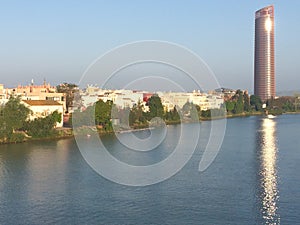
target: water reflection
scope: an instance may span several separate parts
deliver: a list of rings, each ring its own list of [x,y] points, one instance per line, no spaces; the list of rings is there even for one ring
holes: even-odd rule
[[[260,191],[259,195],[260,203],[261,207],[260,208],[263,221],[264,224],[280,224],[280,217],[278,213],[278,206],[279,194],[277,184],[278,180],[277,169],[277,147],[276,124],[276,119],[265,118],[261,121],[258,136],[259,140],[258,141],[259,146],[258,150],[260,161],[259,183],[260,187]]]

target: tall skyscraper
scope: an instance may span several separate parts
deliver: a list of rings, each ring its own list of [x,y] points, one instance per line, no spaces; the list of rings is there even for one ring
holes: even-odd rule
[[[274,9],[273,5],[262,8],[255,13],[255,48],[254,71],[254,94],[260,97],[264,101],[273,97],[275,97],[275,76],[274,53]]]

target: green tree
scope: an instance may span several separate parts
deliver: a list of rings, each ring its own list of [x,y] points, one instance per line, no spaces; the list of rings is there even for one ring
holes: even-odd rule
[[[8,101],[5,105],[2,112],[3,114],[3,119],[4,124],[7,134],[10,134],[19,129],[22,128],[30,112],[30,111],[25,105],[21,103],[21,101],[20,97],[16,97],[11,96]]]
[[[235,102],[233,101],[227,101],[225,102],[226,106],[227,112],[232,112],[234,110],[235,106]]]
[[[0,105],[0,143],[5,141],[6,135],[5,123],[4,114],[4,106]]]
[[[244,106],[244,110],[245,112],[249,112],[251,110],[250,101],[249,95],[246,93],[244,93],[243,98]]]
[[[26,121],[26,122],[23,129],[31,136],[37,138],[45,137],[49,137],[53,136],[57,134],[56,130],[54,129],[57,123],[61,122],[61,113],[59,113],[56,111],[53,112],[53,113],[43,118],[37,118],[31,121]]]
[[[179,113],[176,108],[175,106],[173,109],[174,110],[171,110],[165,113],[165,118],[167,121],[174,122],[178,122],[180,121],[180,117]]]
[[[112,114],[113,103],[112,101],[108,101],[104,102],[104,101],[100,99],[95,104],[95,120],[96,124],[101,125],[102,125],[105,130],[111,130],[112,128],[111,120]]]
[[[243,94],[242,92],[239,92],[238,97],[238,99],[235,105],[233,112],[236,114],[242,113],[244,109]]]
[[[202,110],[201,113],[201,117],[206,118],[211,118],[211,110]]]
[[[158,95],[154,95],[150,97],[148,101],[149,111],[147,115],[148,115],[148,120],[150,120],[155,117],[158,117],[163,118],[164,112],[163,105],[162,105],[160,97]]]
[[[290,101],[286,101],[283,105],[282,107],[283,111],[290,112],[295,111],[295,109],[294,104]]]
[[[0,107],[0,142],[19,142],[23,141],[25,136],[22,132],[19,132],[23,126],[29,115],[30,111],[26,106],[21,103],[20,97],[16,97],[11,96],[8,101],[5,105]]]
[[[53,120],[57,123],[61,123],[62,119],[61,115],[62,116],[61,112],[60,114],[57,110],[55,111],[51,114]]]
[[[248,111],[250,108],[249,98],[248,94],[247,94],[240,90],[237,90],[234,96],[229,100],[225,102],[226,107],[227,111],[235,114],[239,114],[245,112],[243,111]]]
[[[251,95],[250,98],[250,105],[257,111],[261,111],[262,109],[262,101],[259,96],[253,95]]]
[[[130,117],[129,121],[130,125],[133,125],[135,123],[139,123],[137,124],[143,123],[147,122],[146,121],[144,114],[143,106],[140,100],[139,100],[137,104],[133,106],[131,110],[130,111],[129,117]]]

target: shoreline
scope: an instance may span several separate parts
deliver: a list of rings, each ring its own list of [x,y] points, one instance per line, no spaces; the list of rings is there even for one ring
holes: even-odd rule
[[[58,140],[65,139],[74,138],[74,129],[72,128],[68,128],[65,127],[57,129],[59,135],[55,136],[39,138],[25,138],[23,141],[19,142],[6,142],[0,143],[0,145],[14,144],[21,143],[32,142],[45,141]],[[210,121],[214,120],[223,119],[240,118],[254,116],[262,116],[266,115],[262,112],[254,112],[256,113],[251,113],[231,114],[227,114],[225,117],[221,116],[217,117],[209,118],[200,117],[198,122],[201,123],[201,121]],[[97,130],[98,136],[117,133],[119,133],[136,132],[150,129],[154,129],[154,127],[149,127],[149,125],[147,124],[140,124],[142,125],[134,126],[130,129],[118,130],[119,131],[110,130],[112,131]],[[84,136],[91,135],[88,131],[93,129],[90,127],[83,127],[82,129],[82,133],[78,133],[77,135],[81,135]],[[286,115],[296,115],[300,114],[300,111],[296,112],[285,112],[275,116]],[[181,121],[165,121],[165,125],[174,125],[181,124]],[[192,121],[183,121],[183,123],[192,123]]]
[[[285,112],[281,115],[286,115],[284,114],[289,115],[289,114],[292,115],[300,114],[300,111],[296,111],[298,112]]]

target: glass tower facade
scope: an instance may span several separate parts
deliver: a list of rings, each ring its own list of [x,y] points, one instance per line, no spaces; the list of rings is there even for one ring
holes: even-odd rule
[[[255,12],[255,48],[254,71],[254,94],[260,97],[264,101],[273,97],[275,97],[275,75],[274,52],[274,8],[272,5],[263,8]]]

